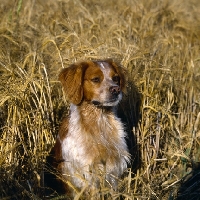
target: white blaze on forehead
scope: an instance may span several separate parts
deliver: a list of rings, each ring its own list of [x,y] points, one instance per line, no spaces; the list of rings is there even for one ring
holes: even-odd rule
[[[107,63],[99,62],[99,66],[100,66],[102,73],[103,71],[104,76],[104,80],[107,79],[111,78],[109,76],[111,70],[109,66],[108,67]]]
[[[104,63],[100,63],[100,66],[104,69],[105,69],[104,65],[102,64]]]

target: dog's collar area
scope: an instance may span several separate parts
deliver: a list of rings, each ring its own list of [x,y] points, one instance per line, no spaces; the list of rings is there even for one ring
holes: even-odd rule
[[[104,105],[98,101],[92,101],[92,104],[96,106],[97,107],[106,108],[113,107],[113,105]]]
[[[98,101],[92,101],[91,103],[96,107],[103,110],[111,111],[113,108],[114,107],[116,106],[113,106],[109,105],[111,106],[106,106],[101,103]]]
[[[93,104],[96,106],[102,106],[102,104],[98,101],[92,101],[92,105]]]

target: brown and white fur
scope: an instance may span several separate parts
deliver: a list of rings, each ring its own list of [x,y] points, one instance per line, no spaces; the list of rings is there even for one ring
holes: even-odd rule
[[[54,148],[55,158],[58,163],[57,169],[61,171],[62,177],[71,183],[71,184],[66,184],[66,188],[72,184],[76,189],[80,189],[88,185],[89,191],[99,187],[99,175],[104,173],[106,182],[110,184],[113,189],[117,189],[117,180],[127,168],[127,164],[129,161],[129,154],[127,150],[127,146],[125,140],[126,134],[122,123],[115,113],[115,108],[122,98],[122,93],[125,89],[125,77],[124,72],[125,70],[110,59],[111,60],[93,61],[87,61],[76,63],[62,70],[59,77],[67,97],[71,104],[70,109],[70,114],[68,118],[64,119],[60,128]]]

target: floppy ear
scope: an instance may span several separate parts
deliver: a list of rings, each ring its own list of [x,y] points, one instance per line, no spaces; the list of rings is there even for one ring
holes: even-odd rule
[[[80,104],[83,97],[83,86],[82,86],[84,74],[87,64],[86,62],[82,62],[82,63],[73,64],[68,67],[69,68],[64,68],[59,75],[59,81],[62,83],[64,90],[65,93],[70,102],[76,105]]]
[[[117,63],[116,63],[111,59],[110,59],[105,62],[107,62],[114,67],[114,68],[120,77],[120,89],[125,93],[126,93],[126,89],[127,77],[126,79],[127,70],[123,67]]]

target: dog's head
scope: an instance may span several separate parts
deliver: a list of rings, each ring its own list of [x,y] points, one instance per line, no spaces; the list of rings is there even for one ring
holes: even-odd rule
[[[59,80],[60,80],[64,88],[64,90],[70,102],[76,105],[80,104],[84,101],[90,102],[98,106],[116,106],[122,98],[122,94],[125,90],[125,69],[118,65],[110,59],[108,60],[92,61],[88,61],[76,63],[69,66],[68,68],[64,68],[61,72],[59,76]]]

